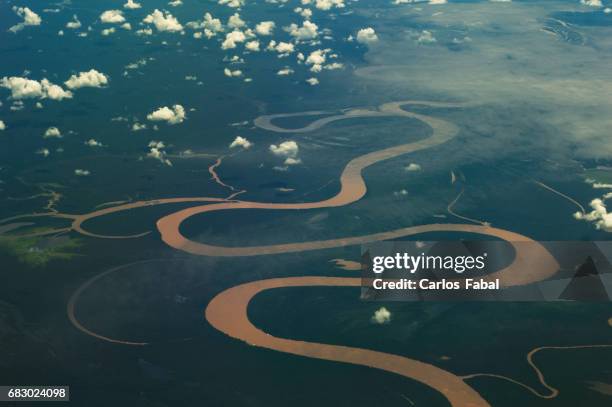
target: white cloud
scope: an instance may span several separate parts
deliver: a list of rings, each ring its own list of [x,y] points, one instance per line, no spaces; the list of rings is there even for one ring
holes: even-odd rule
[[[255,41],[257,40],[253,41],[250,41],[245,44],[245,48],[250,51],[255,52],[261,51],[260,50],[260,45],[259,41]]]
[[[306,82],[312,86],[315,86],[319,84],[319,80],[317,78],[313,77],[306,80]]]
[[[88,176],[90,175],[90,171],[89,170],[79,169],[75,169],[74,172],[75,175],[78,176]]]
[[[231,32],[226,34],[226,39],[222,42],[221,47],[224,50],[236,48],[236,44],[239,43],[243,42],[247,39],[245,35],[242,31],[238,30],[235,30]]]
[[[580,3],[587,6],[594,7],[602,7],[602,1],[600,0],[580,0]]]
[[[135,132],[138,131],[144,130],[147,128],[146,124],[141,124],[137,122],[136,122],[132,124],[131,130]]]
[[[281,57],[287,56],[288,55],[294,52],[294,44],[285,42],[275,43],[277,42],[273,40],[267,45],[267,50],[275,51],[279,53]]]
[[[45,132],[43,136],[45,138],[61,138],[62,136],[61,132],[60,131],[57,127],[49,127]]]
[[[75,15],[73,15],[73,20],[69,22],[66,24],[66,28],[73,29],[77,29],[81,27],[82,25],[77,16]]]
[[[378,41],[378,37],[374,29],[370,27],[365,28],[361,29],[357,32],[356,40],[357,38],[357,42],[364,44],[371,44]]]
[[[126,9],[138,9],[142,7],[140,3],[138,3],[134,0],[127,0],[127,2],[122,6]]]
[[[153,34],[153,32],[151,28],[146,28],[144,29],[140,29],[136,31],[136,35],[141,36],[148,36]]]
[[[297,158],[288,157],[290,158],[286,158],[284,162],[284,165],[297,165],[301,163],[301,159]]]
[[[333,7],[338,8],[343,8],[345,7],[344,0],[316,0],[315,5],[316,8],[322,10],[329,10]],[[308,3],[304,3],[302,4],[306,4]]]
[[[100,15],[100,19],[102,23],[113,24],[119,24],[125,22],[125,17],[123,16],[123,12],[120,10],[106,10]]]
[[[157,30],[161,32],[178,32],[183,30],[183,27],[177,19],[168,12],[163,12],[157,9],[155,9],[152,13],[146,16],[143,20],[144,23],[150,24],[154,24]]]
[[[5,77],[0,80],[0,87],[8,88],[11,92],[11,97],[16,100],[33,98],[44,99],[61,100],[67,98],[72,98],[73,94],[69,91],[64,90],[58,85],[53,84],[46,79],[39,81],[21,77]]]
[[[374,312],[374,314],[371,319],[372,322],[378,324],[385,324],[390,322],[391,318],[391,313],[385,307],[381,307],[381,308]]]
[[[167,155],[165,151],[165,144],[161,141],[150,141],[148,145],[150,151],[147,153],[147,157],[157,159],[163,164],[168,166],[172,166],[171,160],[167,159]]]
[[[316,38],[318,35],[318,26],[310,21],[304,21],[301,27],[296,24],[291,24],[288,28],[289,33],[297,40],[308,40]]]
[[[146,116],[149,121],[166,121],[168,124],[173,125],[181,123],[186,119],[185,109],[181,105],[177,104],[172,107],[172,109],[166,106],[162,107]]]
[[[233,70],[233,71],[228,68],[224,68],[224,75],[228,77],[238,77],[242,76],[242,71],[240,70]]]
[[[167,4],[173,7],[177,7],[183,5],[183,4],[182,0],[172,0]]]
[[[2,131],[6,129],[7,128],[4,122],[5,121],[0,120],[0,131]]]
[[[319,49],[311,52],[305,61],[306,65],[312,65],[310,69],[313,72],[319,72],[322,70],[322,66],[326,61],[326,54],[331,50],[327,49],[323,50]]]
[[[299,152],[299,146],[295,141],[289,140],[283,142],[278,145],[270,145],[269,149],[271,153],[278,157],[285,158],[284,165],[295,165],[301,163],[301,160],[297,157]]]
[[[343,69],[344,67],[345,66],[341,63],[335,62],[334,63],[328,64],[324,66],[323,65],[323,69],[328,70],[334,70]]]
[[[420,165],[415,163],[410,163],[409,165],[405,167],[405,171],[410,172],[416,172],[421,170],[422,169]]]
[[[81,72],[77,75],[72,75],[64,84],[70,89],[76,89],[86,87],[90,87],[99,88],[108,85],[108,77],[104,74],[94,69],[92,69],[86,72]]]
[[[103,145],[99,142],[93,138],[88,140],[84,143],[86,146],[93,147],[103,147]]]
[[[229,17],[227,25],[228,25],[228,27],[236,29],[244,27],[246,25],[245,21],[241,19],[239,13],[234,13],[233,15]]]
[[[427,30],[423,30],[419,35],[417,39],[418,44],[419,43],[434,43],[438,41],[436,39],[431,32]]]
[[[102,29],[101,34],[104,36],[108,36],[114,34],[116,31],[117,30],[113,27],[110,28]]]
[[[288,67],[284,67],[286,68],[280,69],[281,70],[277,71],[277,75],[281,76],[285,76],[290,75],[294,73],[294,70]]]
[[[27,7],[18,7],[14,6],[12,9],[19,17],[23,18],[23,22],[17,24],[9,28],[9,31],[16,33],[21,30],[27,26],[38,26],[41,24],[42,20],[39,15],[34,12]]]
[[[308,19],[312,17],[312,11],[310,10],[311,9],[298,7],[293,10],[293,11],[301,16],[306,19]]]
[[[204,17],[203,26],[203,27],[212,31],[213,32],[218,32],[223,31],[223,26],[221,20],[213,17],[210,13],[206,13]]]
[[[249,149],[252,145],[252,143],[248,140],[247,139],[240,136],[237,136],[232,142],[229,146],[230,148],[241,147],[245,149]]]
[[[262,21],[256,25],[255,30],[258,35],[267,36],[272,35],[273,32],[276,25],[275,25],[274,21]]]
[[[612,232],[612,213],[608,212],[605,204],[604,199],[612,197],[612,194],[606,194],[602,199],[598,198],[591,201],[590,205],[593,210],[588,213],[577,212],[573,215],[576,219],[588,221],[594,223],[596,228],[608,232]]]
[[[227,5],[228,7],[235,8],[239,8],[243,6],[245,2],[245,0],[219,0],[218,3],[218,4],[223,5]]]

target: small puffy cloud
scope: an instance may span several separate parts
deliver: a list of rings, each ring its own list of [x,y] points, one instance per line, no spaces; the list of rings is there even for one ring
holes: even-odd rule
[[[173,125],[181,123],[186,119],[185,108],[181,105],[177,104],[170,108],[166,106],[162,107],[151,113],[146,116],[149,121],[166,121],[168,124]]]
[[[50,151],[46,148],[42,148],[42,149],[36,151],[36,153],[43,156],[44,157],[48,157],[50,155]]]
[[[141,36],[149,36],[153,34],[153,32],[151,28],[143,28],[145,29],[140,29],[136,31],[136,35]]]
[[[343,69],[344,67],[345,66],[341,63],[335,62],[334,63],[328,64],[324,66],[323,65],[323,69],[328,70],[334,70]]]
[[[135,132],[138,131],[144,130],[147,128],[146,124],[141,124],[137,122],[132,124],[131,130]]]
[[[298,158],[299,148],[298,144],[295,141],[290,140],[282,142],[278,145],[270,145],[269,149],[271,153],[278,157],[285,158],[284,165],[295,165],[301,163],[301,160]]]
[[[378,324],[385,324],[390,322],[391,320],[391,313],[385,307],[381,307],[381,308],[375,311],[374,314],[371,319],[372,322]]]
[[[6,129],[6,125],[5,125],[4,121],[0,120],[0,131],[2,131]]]
[[[98,88],[108,85],[108,78],[105,74],[101,73],[94,69],[92,69],[86,72],[81,72],[77,75],[72,75],[64,84],[70,89],[77,89],[85,87],[91,87]]]
[[[294,9],[294,12],[297,13],[303,17],[303,18],[308,19],[312,17],[312,11],[310,10],[311,9],[298,7]]]
[[[93,138],[88,140],[84,143],[86,146],[93,147],[103,147],[103,145],[99,142]]]
[[[374,29],[370,27],[365,28],[361,29],[357,32],[356,40],[357,38],[357,42],[364,44],[371,44],[378,41],[378,37]]]
[[[318,35],[318,26],[310,21],[304,21],[301,27],[296,24],[291,24],[288,29],[289,34],[297,40],[308,40],[316,38]]]
[[[172,0],[167,4],[173,7],[177,7],[183,5],[183,4],[182,0]]]
[[[224,41],[222,42],[221,47],[224,50],[236,48],[236,44],[246,41],[246,35],[242,31],[238,30],[234,30],[233,32],[227,33]]]
[[[246,25],[245,21],[241,19],[239,13],[236,13],[229,17],[228,22],[228,24],[227,22],[228,27],[236,29],[244,27]]]
[[[75,175],[78,176],[88,176],[90,175],[90,171],[89,170],[79,169],[75,169],[74,172]]]
[[[163,32],[178,32],[183,30],[183,27],[177,19],[168,12],[163,12],[157,9],[155,9],[152,13],[146,16],[143,20],[144,23],[151,24],[155,26],[158,31]]]
[[[258,35],[266,36],[270,36],[273,32],[275,27],[276,26],[274,21],[262,21],[256,25],[255,30]]]
[[[277,42],[273,40],[267,45],[267,50],[271,51],[275,51],[279,53],[281,55],[278,57],[284,57],[294,52],[295,49],[294,44],[286,42],[281,42],[277,43]]]
[[[594,7],[602,7],[603,5],[601,0],[580,0],[580,3],[587,6]]]
[[[250,41],[245,44],[245,48],[250,51],[255,52],[261,51],[260,50],[260,45],[259,41],[253,40],[255,41]]]
[[[167,155],[165,151],[165,144],[161,141],[150,141],[148,145],[150,151],[147,153],[147,157],[159,160],[163,164],[168,166],[172,166],[171,160],[167,159]]]
[[[241,147],[244,149],[249,149],[252,145],[252,143],[248,140],[247,139],[240,136],[237,136],[232,142],[229,146],[231,148]]]
[[[431,32],[427,30],[423,30],[419,35],[417,39],[418,44],[419,43],[425,43],[425,44],[429,43],[433,43],[437,42],[436,38],[433,36],[432,32]]]
[[[420,165],[415,163],[410,163],[409,165],[405,167],[405,171],[410,172],[416,172],[421,170],[422,169]]]
[[[20,17],[23,18],[23,21],[9,28],[9,31],[16,33],[20,31],[27,26],[38,26],[41,24],[42,20],[40,16],[27,7],[19,7],[15,6],[11,9]]]
[[[333,7],[338,8],[343,8],[345,7],[344,0],[316,0],[315,5],[316,8],[324,11],[329,10]],[[305,4],[307,3],[302,3]]]
[[[102,23],[113,24],[120,24],[125,22],[125,17],[123,16],[123,12],[120,10],[105,10],[100,16],[100,20]]]
[[[138,3],[134,0],[127,0],[127,1],[123,6],[123,8],[128,9],[138,9],[142,7],[140,3]]]
[[[113,27],[110,28],[102,29],[101,34],[104,36],[108,36],[114,34],[116,31],[117,30]]]
[[[231,70],[228,68],[224,68],[224,75],[228,77],[238,77],[242,76],[242,71],[240,70]]]
[[[202,21],[192,21],[187,23],[187,27],[194,29],[203,29],[206,37],[210,39],[218,33],[224,31],[223,25],[220,19],[214,17],[208,12],[206,12]],[[200,38],[202,35],[202,33],[195,33],[193,37]]]
[[[611,193],[605,195],[602,199],[598,198],[591,201],[590,205],[593,210],[589,213],[577,212],[573,215],[575,219],[588,221],[593,223],[597,229],[612,233],[612,213],[607,211],[607,207],[604,201],[604,199],[608,199],[612,197]]]
[[[290,75],[294,73],[294,70],[288,67],[286,67],[282,69],[281,68],[278,72],[277,70],[277,75],[280,76],[285,76]]]
[[[73,20],[68,22],[66,25],[66,28],[73,29],[77,29],[81,27],[82,25],[77,16],[75,15],[73,15]]]
[[[31,99],[29,98],[60,100],[70,98],[73,96],[71,92],[63,89],[58,85],[52,83],[45,79],[38,81],[22,77],[5,77],[0,80],[0,87],[8,88],[11,92],[11,98],[18,100],[23,99]]]
[[[306,65],[311,65],[310,71],[314,72],[319,72],[323,69],[322,65],[326,62],[326,54],[331,50],[327,49],[323,50],[319,49],[319,50],[312,51],[306,59],[305,62]]]
[[[315,86],[319,84],[319,80],[317,78],[313,77],[306,79],[306,82],[312,86]]]
[[[223,31],[223,26],[221,20],[213,17],[210,13],[207,12],[204,16],[203,24],[203,28],[211,30],[213,32],[218,32]]]
[[[294,158],[290,157],[286,159],[285,158],[284,165],[297,165],[301,163],[301,159],[297,158]]]
[[[245,3],[245,0],[219,0],[218,3],[218,4],[222,5],[226,5],[229,7],[234,8],[238,8],[242,7]]]
[[[43,136],[45,138],[61,138],[62,136],[61,132],[60,131],[57,127],[49,127],[45,132]]]

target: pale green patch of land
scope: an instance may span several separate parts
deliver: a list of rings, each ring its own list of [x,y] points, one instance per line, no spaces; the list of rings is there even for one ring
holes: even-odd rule
[[[55,236],[51,237],[47,236],[23,237],[16,235],[10,236],[0,236],[0,250],[4,251],[17,258],[20,262],[32,267],[42,267],[52,260],[69,260],[79,255],[76,251],[82,244],[80,239],[71,238],[67,236]],[[50,229],[38,228],[31,231],[34,232],[44,232]]]

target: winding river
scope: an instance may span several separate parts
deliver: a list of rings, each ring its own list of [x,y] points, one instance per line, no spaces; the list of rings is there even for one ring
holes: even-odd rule
[[[499,278],[502,286],[506,287],[527,284],[548,278],[558,272],[559,264],[544,247],[526,236],[487,225],[461,224],[432,224],[400,228],[396,230],[366,235],[315,241],[286,243],[261,246],[231,247],[193,241],[180,232],[181,223],[193,216],[215,211],[225,211],[246,209],[267,210],[304,210],[344,206],[357,201],[366,194],[367,187],[361,173],[368,167],[379,162],[438,146],[451,140],[458,134],[457,126],[443,119],[404,110],[403,105],[418,105],[433,108],[460,108],[466,104],[407,100],[385,104],[373,109],[347,109],[338,114],[315,120],[304,127],[296,129],[285,129],[273,124],[274,118],[331,114],[321,111],[263,116],[254,121],[255,125],[269,131],[283,133],[301,133],[316,130],[332,122],[360,117],[382,117],[397,116],[421,121],[430,127],[432,131],[429,137],[369,153],[352,159],[345,167],[340,177],[341,188],[337,194],[325,200],[301,203],[269,203],[217,198],[175,198],[133,202],[103,209],[84,215],[52,214],[54,216],[72,219],[72,230],[92,237],[125,238],[142,236],[104,236],[86,231],[82,225],[87,220],[117,212],[147,206],[173,203],[200,202],[205,204],[183,209],[160,218],[157,222],[157,228],[164,242],[175,249],[195,255],[212,256],[247,256],[266,255],[332,248],[392,239],[432,232],[476,233],[507,241],[514,247],[515,257],[511,265],[488,276],[489,280]],[[364,349],[310,342],[274,337],[255,327],[248,318],[248,306],[253,297],[264,291],[284,287],[359,287],[362,281],[356,277],[345,278],[304,276],[256,281],[233,287],[217,295],[206,308],[205,317],[212,326],[231,337],[244,341],[252,345],[301,356],[366,366],[401,375],[424,384],[440,392],[455,407],[489,406],[488,402],[466,382],[468,376],[462,377],[430,364],[407,357]],[[140,346],[148,343],[113,339],[97,333],[83,326],[76,317],[75,308],[80,296],[99,279],[122,268],[118,267],[96,276],[84,283],[72,296],[68,305],[68,316],[75,327],[87,334],[109,342]],[[218,160],[210,170],[217,183],[222,183],[214,170],[222,162]]]

